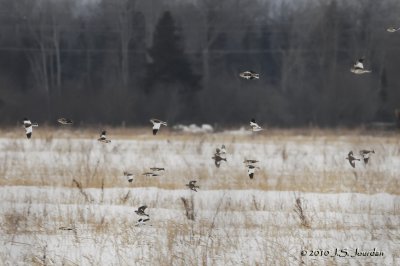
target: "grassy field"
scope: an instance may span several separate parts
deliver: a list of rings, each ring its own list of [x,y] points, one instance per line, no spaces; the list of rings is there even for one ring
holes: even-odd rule
[[[269,265],[291,265],[295,264],[318,265],[366,264],[387,265],[400,263],[400,185],[400,134],[396,132],[373,132],[361,130],[312,130],[308,129],[286,130],[266,130],[259,135],[243,130],[228,130],[210,134],[179,133],[163,129],[154,137],[149,129],[111,128],[107,129],[111,144],[102,144],[97,141],[99,129],[37,128],[31,140],[24,139],[23,128],[2,130],[0,141],[0,196],[1,241],[0,260],[9,265]],[[346,249],[352,255],[358,250],[369,251],[375,248],[385,253],[380,257],[301,256],[302,249],[308,252],[319,250],[333,254],[335,249]],[[359,162],[354,170],[344,158],[351,149],[357,156],[360,149],[375,149],[368,166]],[[227,162],[216,168],[211,158],[215,149],[223,144],[227,147]],[[139,217],[133,211],[141,205],[148,205],[150,224],[139,227],[134,226]],[[244,158],[260,160],[255,178],[250,180],[243,162]],[[140,175],[154,166],[165,167],[166,171],[159,177],[148,177]],[[189,191],[184,185],[191,180],[198,180],[200,192]],[[129,184],[122,174],[126,170],[136,174],[133,182]]]

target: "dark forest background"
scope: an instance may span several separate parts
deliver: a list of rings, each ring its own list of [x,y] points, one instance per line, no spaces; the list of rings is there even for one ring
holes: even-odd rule
[[[0,0],[0,123],[13,125],[25,115],[38,122],[53,121],[59,117],[69,117],[77,122],[137,125],[146,124],[151,116],[173,123],[205,123],[225,125],[246,124],[253,117],[266,126],[292,127],[314,125],[322,126],[352,126],[370,123],[374,121],[393,122],[395,109],[400,107],[400,32],[390,33],[385,30],[391,26],[400,27],[400,0],[328,0],[324,1],[230,0],[194,0],[190,1],[142,0]],[[365,56],[365,67],[372,70],[372,74],[354,75],[349,70],[355,60]],[[247,69],[260,73],[260,80],[242,80],[238,74]]]

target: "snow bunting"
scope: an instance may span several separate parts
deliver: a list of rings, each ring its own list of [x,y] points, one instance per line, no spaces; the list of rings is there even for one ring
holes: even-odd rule
[[[160,175],[150,172],[146,172],[142,174],[142,175],[150,177],[153,176],[158,176]]]
[[[393,33],[400,30],[400,28],[397,28],[397,29],[393,27],[390,27],[386,29],[387,31],[388,32]]]
[[[246,165],[253,164],[259,162],[258,160],[250,159],[246,159],[242,162],[246,164],[248,164]]]
[[[185,185],[190,189],[196,192],[198,191],[196,189],[200,187],[195,185],[197,181],[196,180],[192,180],[194,181],[191,181],[187,184]]]
[[[99,139],[97,140],[104,143],[109,143],[112,141],[108,139],[107,139],[106,135],[106,131],[102,131],[102,132]]]
[[[151,167],[150,170],[155,171],[165,171],[165,168],[155,167]]]
[[[65,125],[69,125],[73,124],[73,121],[71,119],[65,118],[59,118],[57,121],[61,124]]]
[[[245,71],[239,74],[240,77],[248,80],[253,79],[259,79],[259,74],[255,72],[250,70],[251,71]]]
[[[355,168],[355,162],[353,161],[357,160],[360,161],[360,159],[358,159],[353,156],[353,152],[351,150],[348,154],[348,157],[344,158],[347,159],[352,167]]]
[[[135,213],[140,216],[145,216],[149,217],[149,215],[145,213],[145,209],[148,207],[145,205],[142,206],[137,209],[139,210],[135,210]]]
[[[360,58],[353,66],[350,70],[351,72],[355,74],[360,74],[369,73],[372,71],[364,69],[364,65],[363,64],[364,58]]]
[[[130,182],[131,183],[133,181],[134,175],[131,173],[124,171],[124,177],[126,177],[129,183]]]
[[[135,225],[136,226],[141,226],[146,225],[146,222],[150,220],[149,218],[143,219],[144,218],[140,218]]]
[[[38,127],[38,124],[37,123],[33,123],[27,118],[23,118],[23,125],[25,129],[27,138],[30,139],[32,135],[33,129],[32,127]]]
[[[221,161],[225,161],[225,162],[227,161],[226,158],[222,157],[220,153],[218,152],[219,150],[217,147],[217,151],[212,158],[214,161],[216,167],[219,168],[221,163]]]
[[[153,123],[153,135],[156,135],[159,130],[161,126],[162,125],[167,126],[167,123],[157,119],[151,119],[150,122]]]
[[[254,118],[252,120],[251,118],[250,125],[251,127],[253,132],[261,131],[262,129],[256,122]]]
[[[249,164],[248,166],[247,164],[247,169],[248,167],[247,171],[250,179],[253,179],[254,177],[255,169],[258,168],[258,169],[260,168]]]
[[[359,152],[363,159],[365,165],[366,164],[369,162],[370,155],[373,153],[375,153],[374,150],[360,150],[360,152]]]

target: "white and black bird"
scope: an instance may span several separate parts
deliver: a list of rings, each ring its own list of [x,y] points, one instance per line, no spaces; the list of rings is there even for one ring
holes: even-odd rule
[[[353,153],[351,150],[348,154],[348,157],[344,158],[349,161],[350,165],[354,168],[355,168],[355,163],[356,159],[358,161],[360,161],[360,159],[354,157]]]
[[[129,183],[133,183],[132,182],[134,178],[134,174],[130,173],[126,171],[124,171],[124,173],[123,173],[125,178],[127,179]]]
[[[375,151],[373,150],[360,150],[359,154],[362,156],[364,163],[364,164],[368,164],[370,157],[370,155],[375,153]]]
[[[357,60],[357,61],[350,70],[352,73],[357,74],[361,74],[370,73],[371,71],[372,70],[368,70],[364,69],[364,63],[363,65],[364,59],[365,58],[361,58]]]
[[[196,182],[198,181],[194,180],[192,181],[191,181],[187,184],[186,185],[188,188],[196,192],[197,192],[196,188],[197,189],[200,187],[196,185]]]
[[[33,129],[33,127],[38,127],[38,124],[37,123],[33,123],[27,118],[23,118],[23,126],[25,129],[26,135],[28,139],[30,139],[32,135]]]
[[[136,226],[141,226],[146,225],[146,221],[147,222],[151,219],[147,218],[146,219],[140,218],[135,225]]]
[[[157,133],[160,129],[161,125],[167,126],[167,123],[163,121],[156,119],[151,119],[150,121],[153,125],[153,135],[156,135]]]
[[[246,159],[242,162],[245,163],[247,165],[252,164],[254,164],[260,161],[253,159]]]
[[[159,176],[158,174],[151,172],[146,172],[142,174],[142,175],[150,177]]]
[[[254,178],[255,170],[260,168],[253,165],[249,165],[251,164],[247,165],[247,171],[250,179],[253,179]]]
[[[222,161],[226,161],[225,162],[228,160],[220,155],[222,154],[218,152],[220,151],[217,147],[216,152],[212,158],[214,161],[216,167],[219,168]]]
[[[400,30],[400,28],[390,27],[386,29],[388,33],[389,32],[392,33],[396,32]]]
[[[73,123],[74,122],[70,119],[66,118],[60,118],[56,120],[58,121],[58,122],[63,125],[72,125]]]
[[[145,209],[148,207],[145,205],[141,206],[137,209],[139,210],[135,210],[135,213],[140,216],[145,216],[149,217],[149,215],[145,213]]]
[[[254,71],[250,70],[251,71],[246,71],[239,73],[239,76],[242,78],[249,80],[255,79],[259,79],[259,74]]]
[[[108,139],[107,140],[106,133],[106,132],[107,131],[103,130],[100,135],[100,138],[97,140],[104,143],[109,143],[112,141]]]
[[[254,118],[252,120],[251,118],[250,125],[251,129],[254,133],[255,132],[263,130],[262,127],[257,124]]]
[[[165,168],[157,167],[151,167],[150,170],[157,172],[161,171],[165,171]]]

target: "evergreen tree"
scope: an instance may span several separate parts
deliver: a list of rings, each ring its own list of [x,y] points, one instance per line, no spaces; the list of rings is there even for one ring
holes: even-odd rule
[[[146,90],[150,90],[157,84],[162,85],[175,84],[179,83],[181,86],[180,92],[192,92],[198,89],[198,85],[199,77],[193,73],[188,59],[184,53],[183,43],[180,32],[176,26],[173,18],[170,12],[166,10],[158,22],[154,34],[153,45],[149,50],[149,55],[151,56],[152,62],[147,65]]]

